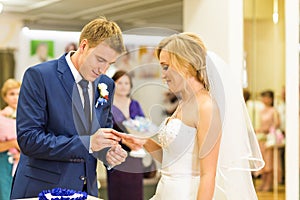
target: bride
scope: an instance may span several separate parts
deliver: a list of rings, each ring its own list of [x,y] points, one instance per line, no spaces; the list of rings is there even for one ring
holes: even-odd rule
[[[233,75],[227,65],[216,55],[207,51],[201,39],[193,33],[183,33],[173,35],[162,40],[157,49],[156,53],[162,68],[162,77],[166,82],[170,90],[180,99],[178,107],[172,116],[166,119],[161,125],[158,132],[158,141],[148,138],[143,147],[157,160],[161,163],[161,178],[157,186],[156,193],[150,200],[172,200],[176,199],[195,200],[209,200],[213,199],[220,200],[226,199],[233,200],[247,199],[251,200],[257,198],[252,181],[251,172],[261,169],[264,165],[254,132],[246,110],[239,84],[235,84]]]

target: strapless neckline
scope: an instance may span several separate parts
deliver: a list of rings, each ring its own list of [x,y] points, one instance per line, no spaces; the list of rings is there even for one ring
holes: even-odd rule
[[[196,133],[197,133],[196,128],[188,125],[184,123],[181,119],[175,118],[171,118],[169,117],[164,120],[161,125],[158,132],[158,138],[160,143],[163,148],[168,148],[168,147],[175,139],[179,134],[181,139],[181,137],[184,137],[186,139],[190,138],[192,139],[194,138]]]
[[[169,117],[165,119],[164,125],[167,126],[171,124],[169,123],[173,123],[170,121],[177,121],[181,123],[183,125],[188,128],[195,129],[196,131],[196,128],[189,125],[188,125],[180,119],[176,118]]]

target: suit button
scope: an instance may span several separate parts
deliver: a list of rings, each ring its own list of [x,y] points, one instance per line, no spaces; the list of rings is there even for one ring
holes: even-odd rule
[[[81,179],[79,180],[86,181],[87,178],[86,177],[82,175],[83,176],[78,177]]]

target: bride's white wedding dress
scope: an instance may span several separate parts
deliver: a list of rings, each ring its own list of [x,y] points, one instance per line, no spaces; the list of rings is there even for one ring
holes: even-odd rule
[[[181,120],[177,119],[167,118],[162,124],[159,130],[158,135],[159,141],[163,147],[163,156],[161,172],[161,178],[157,186],[156,193],[150,200],[193,200],[197,198],[197,193],[200,180],[199,171],[200,171],[199,154],[198,145],[196,135],[196,128],[185,125]]]
[[[222,124],[222,130],[216,176],[216,182],[213,200],[257,200],[257,197],[252,180],[251,171],[256,171],[262,168],[264,164],[254,130],[253,129],[239,86],[230,71],[230,69],[222,59],[212,52],[208,52],[206,59],[207,73],[210,86],[210,95],[216,104],[219,111]],[[185,124],[179,119],[167,118],[160,127],[158,133],[158,138],[163,150],[162,164],[161,169],[161,178],[157,186],[156,193],[150,200],[196,200],[200,181],[200,159],[205,157],[213,147],[219,137],[218,124],[211,125],[206,140],[201,142],[201,147],[199,146],[196,134],[198,133],[196,129]]]
[[[149,200],[196,200],[200,181],[200,175],[199,177],[200,168],[199,147],[196,135],[197,133],[195,128],[185,124],[179,119],[167,118],[160,127],[158,133],[158,139],[163,148],[163,156],[161,170],[161,177],[157,186],[155,195]],[[218,167],[217,170],[215,194],[214,195],[214,200],[238,200],[242,199],[247,200],[252,200],[257,199],[256,193],[252,181],[250,170],[235,170]]]

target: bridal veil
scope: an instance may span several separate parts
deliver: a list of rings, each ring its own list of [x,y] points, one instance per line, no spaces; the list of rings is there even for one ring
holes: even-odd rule
[[[234,76],[229,66],[218,56],[212,52],[207,52],[206,61],[206,67],[208,79],[210,87],[210,93],[218,108],[220,118],[222,127],[221,139],[218,162],[216,179],[216,183],[214,199],[219,200],[234,200],[247,199],[252,200],[257,198],[252,180],[251,171],[256,171],[261,169],[264,165],[264,163],[252,124],[247,111],[241,89],[240,84]],[[202,145],[200,151],[200,158],[208,154],[220,135],[212,123],[212,126],[205,141]]]

